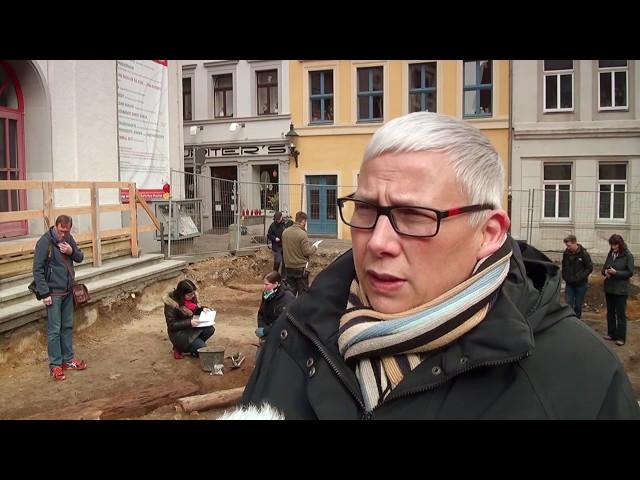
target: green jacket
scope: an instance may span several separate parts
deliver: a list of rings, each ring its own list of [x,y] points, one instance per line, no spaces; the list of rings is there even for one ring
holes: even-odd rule
[[[294,223],[293,225],[285,229],[282,235],[283,253],[285,268],[304,268],[310,257],[316,252],[317,248],[309,241],[306,230],[299,223]]]
[[[571,309],[559,303],[560,269],[536,249],[510,239],[513,249],[510,271],[490,312],[478,326],[426,359],[404,378],[385,401],[371,412],[365,410],[360,388],[351,365],[346,363],[338,351],[337,343],[339,320],[344,311],[355,270],[351,251],[345,253],[318,275],[308,293],[299,299],[276,321],[243,395],[242,404],[260,404],[265,401],[282,412],[287,419],[640,419],[640,410],[625,370],[615,354],[595,332],[577,318]]]

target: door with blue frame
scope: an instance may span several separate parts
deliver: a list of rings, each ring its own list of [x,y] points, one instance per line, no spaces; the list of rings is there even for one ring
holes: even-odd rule
[[[317,175],[315,176],[306,176],[307,206],[307,230],[310,235],[318,235],[337,236],[337,175]]]

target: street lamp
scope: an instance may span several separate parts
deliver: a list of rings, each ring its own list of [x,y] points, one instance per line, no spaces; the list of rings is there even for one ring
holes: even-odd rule
[[[295,130],[293,123],[291,123],[289,132],[285,136],[288,142],[289,153],[294,159],[296,168],[298,168],[298,159],[300,152],[296,147],[297,139],[298,141],[299,136]]]

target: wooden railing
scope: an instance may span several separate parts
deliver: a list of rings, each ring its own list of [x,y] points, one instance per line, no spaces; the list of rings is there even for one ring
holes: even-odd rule
[[[139,256],[138,236],[142,233],[156,230],[161,231],[162,226],[147,203],[138,193],[135,183],[123,182],[54,181],[0,180],[0,190],[42,190],[43,208],[6,212],[0,212],[0,222],[27,220],[43,218],[45,230],[50,228],[58,215],[63,214],[74,216],[85,214],[91,215],[91,231],[73,234],[77,243],[91,242],[93,266],[102,265],[102,241],[124,237],[130,237],[130,252],[133,257]],[[61,189],[90,189],[90,205],[59,207],[54,205],[54,191]],[[17,240],[0,243],[0,258],[16,256],[33,253],[37,239]],[[104,230],[100,229],[100,214],[110,212],[129,212],[130,227]],[[129,203],[109,204],[99,205],[99,189],[111,189],[128,190]],[[137,209],[138,205],[143,208],[151,220],[152,224],[139,226]]]

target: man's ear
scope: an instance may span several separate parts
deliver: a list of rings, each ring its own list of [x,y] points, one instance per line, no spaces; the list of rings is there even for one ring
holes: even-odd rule
[[[480,237],[481,244],[477,254],[477,260],[484,258],[489,256],[499,249],[510,226],[510,220],[506,212],[500,209],[497,209],[490,212],[489,216],[483,222],[480,233]]]

